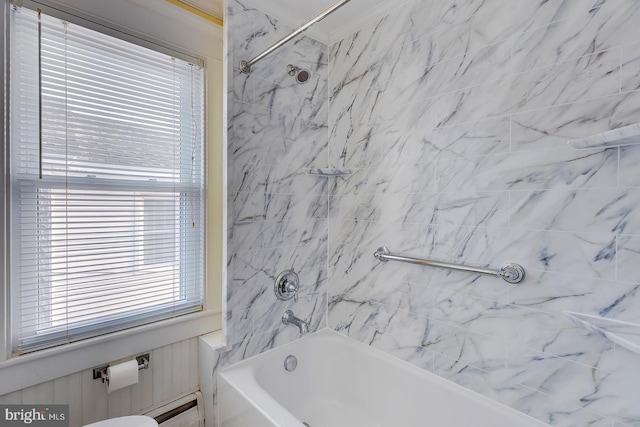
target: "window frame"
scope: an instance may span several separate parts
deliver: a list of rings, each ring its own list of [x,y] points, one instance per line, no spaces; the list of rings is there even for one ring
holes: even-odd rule
[[[11,356],[10,322],[11,312],[8,279],[10,275],[8,260],[9,210],[11,182],[7,175],[9,168],[8,141],[9,131],[6,121],[8,114],[8,83],[7,60],[0,71],[4,87],[2,137],[4,142],[1,157],[3,170],[2,181],[4,195],[1,205],[2,228],[0,235],[4,250],[0,268],[4,284],[0,286],[0,305],[3,309],[0,318],[0,376],[7,379],[0,384],[0,395],[83,370],[114,360],[221,329],[222,325],[222,293],[226,264],[223,260],[226,249],[224,234],[226,223],[226,204],[224,196],[226,149],[222,143],[222,29],[175,7],[168,2],[153,11],[157,18],[173,23],[177,17],[196,25],[199,32],[217,35],[214,46],[210,48],[192,36],[189,40],[204,54],[191,55],[192,50],[177,48],[174,40],[170,43],[153,35],[152,26],[144,28],[150,35],[114,23],[119,21],[108,15],[102,19],[86,12],[45,0],[23,0],[23,7],[41,8],[43,12],[84,25],[89,21],[91,28],[121,38],[134,38],[136,43],[142,40],[152,48],[162,47],[175,56],[178,51],[187,52],[190,58],[204,57],[206,61],[205,72],[205,201],[205,294],[204,311],[104,335],[20,356]],[[9,0],[4,0],[0,25],[0,30],[4,56],[8,55],[8,22],[11,5]],[[140,21],[141,7],[132,4],[135,13],[120,12],[123,23]],[[178,44],[185,45],[186,36],[173,32],[183,38]]]

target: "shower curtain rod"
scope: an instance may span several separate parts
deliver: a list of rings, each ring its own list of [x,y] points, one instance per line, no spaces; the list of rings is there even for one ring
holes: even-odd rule
[[[257,56],[248,61],[242,60],[239,64],[240,72],[247,74],[251,72],[251,67],[255,64],[292,39],[307,29],[314,24],[320,21],[350,1],[351,0],[340,0],[338,1],[321,12],[299,28],[277,42]]]

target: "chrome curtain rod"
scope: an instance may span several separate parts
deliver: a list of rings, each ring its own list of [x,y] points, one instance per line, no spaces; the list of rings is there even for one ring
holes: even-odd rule
[[[394,261],[404,262],[428,266],[459,270],[488,275],[496,276],[501,278],[509,283],[515,284],[521,282],[525,276],[525,271],[523,267],[518,264],[512,263],[505,264],[500,270],[495,270],[478,267],[474,267],[463,265],[447,263],[436,261],[408,257],[396,255],[392,255],[388,248],[383,246],[378,248],[374,254],[374,257],[381,262]]]
[[[350,1],[351,0],[340,0],[328,7],[299,28],[280,40],[264,51],[249,61],[242,60],[239,64],[240,71],[246,74],[250,73],[252,66],[295,37],[307,29],[314,24],[320,21]]]

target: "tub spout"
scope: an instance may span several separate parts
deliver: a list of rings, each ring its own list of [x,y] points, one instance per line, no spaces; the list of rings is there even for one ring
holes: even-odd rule
[[[282,318],[282,322],[285,326],[291,324],[297,326],[299,329],[301,334],[305,334],[309,332],[309,328],[308,323],[304,320],[297,317],[294,314],[290,309],[284,312]]]

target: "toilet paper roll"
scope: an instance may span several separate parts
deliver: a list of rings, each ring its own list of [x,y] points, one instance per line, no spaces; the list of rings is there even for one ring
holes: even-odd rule
[[[135,359],[130,361],[108,367],[107,370],[108,379],[107,390],[108,393],[138,383],[138,363]]]

